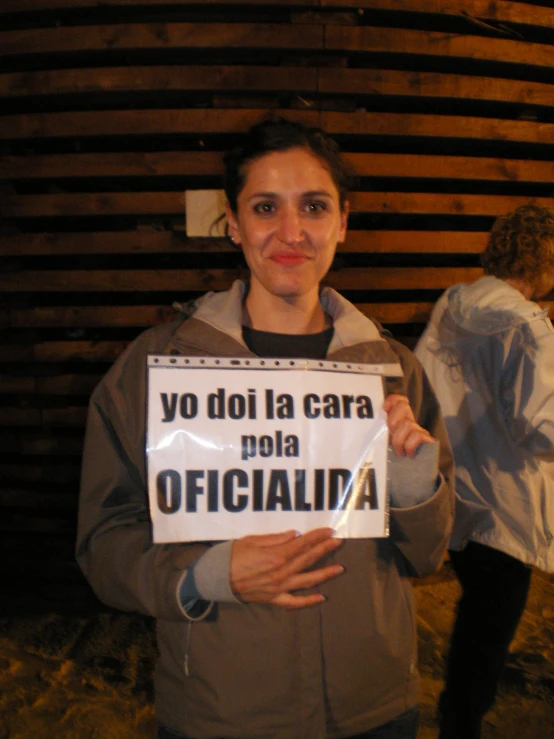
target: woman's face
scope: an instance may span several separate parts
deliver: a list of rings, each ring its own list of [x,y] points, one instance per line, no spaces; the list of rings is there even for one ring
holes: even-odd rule
[[[228,207],[227,214],[230,234],[236,244],[240,244],[251,272],[251,291],[258,295],[269,294],[289,300],[311,296],[317,300],[319,283],[329,269],[333,259],[337,243],[344,242],[349,204],[341,211],[338,190],[328,170],[319,158],[303,147],[285,151],[269,153],[256,159],[247,166],[244,186],[238,197],[236,215]]]

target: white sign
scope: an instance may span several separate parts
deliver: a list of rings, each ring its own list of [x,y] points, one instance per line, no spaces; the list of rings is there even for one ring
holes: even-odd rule
[[[384,397],[380,366],[312,360],[236,359],[169,357],[164,355],[148,357],[147,451],[149,500],[155,542],[226,540],[250,534],[274,533],[294,529],[302,533],[321,526],[332,526],[341,538],[380,537],[388,535],[388,508],[386,495],[388,431],[382,406]]]

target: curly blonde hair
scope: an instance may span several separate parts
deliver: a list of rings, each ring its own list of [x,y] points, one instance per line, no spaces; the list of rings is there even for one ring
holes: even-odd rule
[[[533,287],[536,292],[549,289],[552,284],[554,271],[554,211],[548,208],[529,204],[520,207],[496,220],[490,233],[488,244],[481,256],[481,263],[486,274],[495,276],[501,279],[510,278],[520,280]]]

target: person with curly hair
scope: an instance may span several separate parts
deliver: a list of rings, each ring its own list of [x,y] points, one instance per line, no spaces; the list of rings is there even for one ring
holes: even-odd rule
[[[453,285],[440,298],[416,350],[441,404],[456,463],[456,506],[454,527],[449,546],[451,563],[462,587],[446,667],[446,685],[439,702],[440,739],[480,739],[483,718],[494,702],[511,642],[525,608],[533,565],[548,572],[554,571],[554,329],[546,311],[532,300],[544,297],[554,288],[554,212],[544,207],[525,205],[497,219],[481,259],[485,275],[474,283]]]

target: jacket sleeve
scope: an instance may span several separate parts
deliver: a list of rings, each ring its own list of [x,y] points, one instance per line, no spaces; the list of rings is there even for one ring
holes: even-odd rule
[[[407,564],[409,575],[421,577],[434,573],[441,565],[445,554],[453,523],[454,499],[454,466],[452,453],[445,426],[437,399],[419,361],[408,349],[394,341],[393,347],[399,356],[404,370],[404,377],[400,386],[389,386],[388,392],[404,392],[408,397],[417,422],[429,431],[440,443],[439,462],[439,474],[434,495],[416,506],[390,509],[390,531],[391,541],[402,554]]]
[[[188,567],[209,548],[202,544],[153,544],[146,483],[145,444],[146,355],[160,351],[160,341],[165,345],[164,334],[170,328],[162,327],[145,333],[132,344],[97,387],[90,401],[83,458],[77,540],[77,561],[98,597],[108,605],[124,610],[132,610],[168,620],[180,620],[197,614],[188,614],[180,607],[177,592]],[[207,611],[210,605],[200,602],[200,608]]]
[[[529,326],[529,336],[523,338],[523,342],[513,342],[502,377],[500,404],[503,410],[505,420],[515,444],[527,453],[550,461],[554,461],[554,332],[549,321],[546,319]]]

